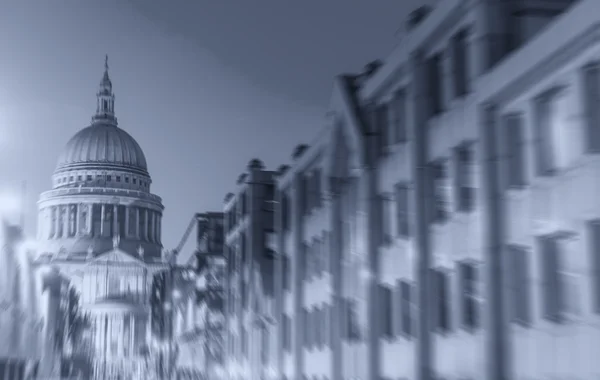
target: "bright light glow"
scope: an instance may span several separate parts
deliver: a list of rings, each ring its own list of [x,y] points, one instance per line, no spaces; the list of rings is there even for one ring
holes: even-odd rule
[[[7,193],[0,193],[0,215],[9,215],[17,213],[21,210],[21,202],[19,198],[14,194],[6,192]]]
[[[178,289],[174,289],[173,292],[173,297],[176,299],[180,299],[182,296],[181,291]]]
[[[214,369],[215,374],[218,378],[222,378],[224,374],[224,371],[222,367],[220,366],[216,366]]]
[[[268,378],[273,379],[275,379],[276,375],[276,371],[275,370],[272,366],[268,366],[266,370],[266,374]]]
[[[163,306],[166,311],[170,311],[171,309],[171,304],[169,302],[165,302]]]

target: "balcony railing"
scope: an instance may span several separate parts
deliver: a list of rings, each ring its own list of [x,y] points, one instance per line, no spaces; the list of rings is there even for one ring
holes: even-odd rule
[[[100,187],[83,187],[79,188],[61,188],[47,191],[41,194],[40,201],[42,201],[60,196],[87,194],[91,195],[98,194],[106,195],[125,196],[146,200],[157,203],[161,203],[162,199],[158,196],[153,194],[136,190],[126,189],[120,189]]]

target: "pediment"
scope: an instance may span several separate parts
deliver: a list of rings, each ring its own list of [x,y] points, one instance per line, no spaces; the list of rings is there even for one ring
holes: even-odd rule
[[[92,262],[100,264],[101,263],[110,263],[119,264],[117,263],[126,264],[131,264],[144,265],[144,263],[140,258],[134,257],[130,254],[118,248],[116,248],[101,254],[95,257]]]

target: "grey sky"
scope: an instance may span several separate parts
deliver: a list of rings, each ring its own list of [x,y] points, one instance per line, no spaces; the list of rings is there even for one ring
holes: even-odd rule
[[[37,196],[50,187],[50,178],[60,151],[74,132],[88,125],[95,107],[95,93],[102,74],[104,54],[109,53],[110,72],[116,95],[116,111],[120,126],[133,135],[145,151],[153,181],[153,192],[162,196],[166,208],[163,223],[163,241],[166,248],[174,248],[195,211],[221,210],[224,195],[233,188],[237,177],[252,157],[261,158],[270,169],[287,162],[295,144],[311,141],[322,126],[322,116],[328,104],[333,75],[358,71],[370,60],[386,57],[397,41],[396,31],[403,27],[406,11],[414,8],[420,0],[216,0],[56,1],[7,1],[0,8],[0,179],[0,190],[18,190],[20,180],[28,180],[26,219],[29,233],[35,232]]]

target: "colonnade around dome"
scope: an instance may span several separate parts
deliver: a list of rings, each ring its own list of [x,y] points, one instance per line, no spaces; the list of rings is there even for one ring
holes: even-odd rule
[[[100,203],[68,203],[41,208],[38,229],[39,238],[45,240],[81,237],[99,237],[110,238],[118,236],[122,238],[134,239],[157,244],[161,244],[162,216],[161,212],[146,207]]]

